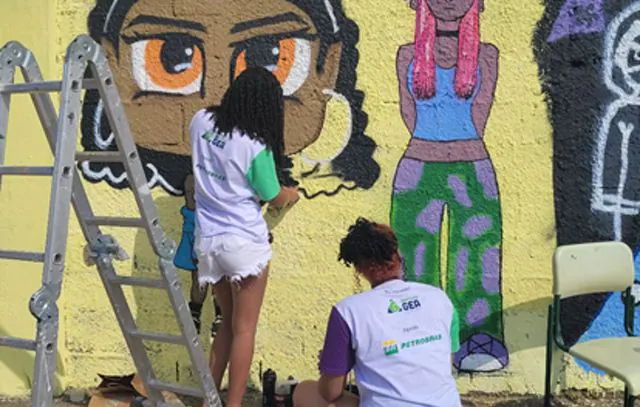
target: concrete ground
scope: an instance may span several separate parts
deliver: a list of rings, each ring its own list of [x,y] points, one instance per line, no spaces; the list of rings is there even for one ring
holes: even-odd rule
[[[463,396],[463,407],[539,407],[543,406],[541,397],[537,396],[498,394],[485,394],[476,393]],[[598,393],[583,391],[568,391],[556,398],[553,405],[557,407],[622,407],[622,393]],[[29,407],[29,400],[20,400],[4,399],[0,398],[0,407]],[[56,400],[55,407],[76,407],[85,406],[87,402],[72,403],[67,396]],[[247,397],[245,407],[261,407],[261,396],[257,393],[250,393]],[[201,402],[194,399],[184,399],[184,402],[187,407],[201,407]]]

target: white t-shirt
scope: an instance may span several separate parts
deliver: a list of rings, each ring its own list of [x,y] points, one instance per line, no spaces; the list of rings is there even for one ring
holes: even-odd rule
[[[203,109],[193,117],[189,130],[191,138],[196,207],[196,234],[201,237],[210,237],[226,234],[237,235],[257,243],[268,243],[268,229],[258,200],[270,201],[276,197],[280,191],[273,154],[264,144],[245,135],[235,129],[231,135],[216,133],[212,114]]]
[[[342,376],[354,368],[361,399],[360,407],[461,407],[460,398],[452,372],[451,355],[459,349],[459,325],[457,312],[443,290],[424,284],[392,280],[364,293],[351,296],[338,303],[332,310],[320,363],[320,370],[323,375]]]

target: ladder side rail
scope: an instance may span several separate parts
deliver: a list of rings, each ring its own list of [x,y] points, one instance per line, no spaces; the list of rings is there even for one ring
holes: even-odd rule
[[[107,117],[113,133],[119,150],[124,157],[123,163],[128,177],[128,182],[133,192],[151,244],[156,254],[162,258],[173,259],[175,247],[167,238],[163,229],[160,224],[157,211],[145,173],[130,128],[115,82],[104,51],[100,48],[96,53],[89,65],[96,83],[97,88],[104,103],[104,111]]]
[[[100,49],[95,58],[89,65],[104,104],[104,108],[119,149],[125,157],[124,163],[129,183],[137,202],[149,240],[156,254],[160,257],[159,264],[162,276],[167,285],[169,297],[181,330],[182,335],[189,344],[187,348],[191,361],[200,374],[199,380],[203,392],[206,405],[210,407],[221,407],[221,401],[210,372],[203,349],[201,345],[187,306],[176,270],[172,262],[176,245],[167,238],[160,224],[149,186],[126,117],[119,94],[113,80],[113,76],[104,52]],[[126,337],[130,336],[124,331]]]
[[[81,84],[87,64],[86,51],[73,46],[68,49],[65,59],[60,100],[60,107],[55,142],[54,166],[46,241],[43,275],[43,286],[32,298],[30,304],[31,313],[38,319],[37,333],[38,339],[38,347],[45,346],[45,352],[36,352],[35,364],[39,368],[33,382],[33,397],[43,396],[49,399],[53,392],[53,388],[50,378],[54,376],[56,367],[58,311],[56,301],[60,297],[68,236],[70,208],[75,170],[76,138],[81,108]]]
[[[15,72],[16,62],[25,57],[23,52],[30,52],[18,43],[13,41],[6,44],[0,51],[0,84],[3,85],[13,84],[15,80]],[[9,115],[11,98],[11,94],[3,93],[0,96],[0,166],[4,165],[4,161],[5,157]],[[0,174],[0,191],[2,187],[2,177]]]
[[[159,263],[161,273],[171,293],[169,297],[178,319],[180,329],[183,336],[193,346],[186,346],[192,364],[196,367],[196,371],[200,374],[199,380],[203,392],[206,405],[210,407],[222,407],[221,400],[215,385],[205,353],[196,330],[195,326],[192,321],[191,314],[182,290],[177,272],[172,261],[160,258]]]
[[[163,394],[158,390],[145,385],[157,379],[151,362],[142,340],[134,337],[129,333],[136,330],[136,325],[134,317],[124,294],[122,287],[114,282],[118,277],[113,264],[113,254],[97,253],[96,266],[104,286],[130,352],[135,366],[138,373],[143,380],[149,399],[157,405],[166,405]],[[100,241],[105,242],[111,241],[110,237],[101,235],[99,226],[87,223],[86,219],[94,216],[85,194],[86,209],[81,208],[85,205],[78,201],[77,213],[78,220],[87,232],[85,236],[91,238],[87,240],[93,249],[100,246]],[[97,43],[87,36],[78,36],[69,48],[81,49],[86,51],[87,63],[83,72],[92,66],[97,54],[101,54],[101,49]],[[91,69],[94,78],[98,83],[104,80],[97,75],[95,69]]]

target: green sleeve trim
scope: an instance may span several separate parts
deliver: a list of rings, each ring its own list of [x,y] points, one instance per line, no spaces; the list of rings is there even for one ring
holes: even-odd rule
[[[268,149],[266,148],[255,157],[250,166],[246,175],[247,180],[252,189],[254,190],[259,198],[264,201],[272,201],[280,192],[280,185],[277,177],[273,153]]]
[[[458,313],[455,307],[453,307],[453,312],[451,326],[450,331],[451,341],[451,345],[452,353],[458,352],[460,348],[460,335],[459,318]]]

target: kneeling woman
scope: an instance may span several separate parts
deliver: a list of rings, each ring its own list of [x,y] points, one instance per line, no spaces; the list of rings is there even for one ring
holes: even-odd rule
[[[459,348],[459,326],[457,312],[444,292],[432,286],[404,281],[397,240],[392,229],[360,218],[341,242],[339,259],[348,266],[353,265],[357,272],[370,282],[373,290],[351,296],[338,303],[331,312],[320,362],[320,382],[305,382],[296,387],[293,404],[297,407],[356,407],[403,407],[432,406],[461,407],[460,398],[452,372],[452,356]],[[347,374],[354,368],[361,399],[343,391]]]

